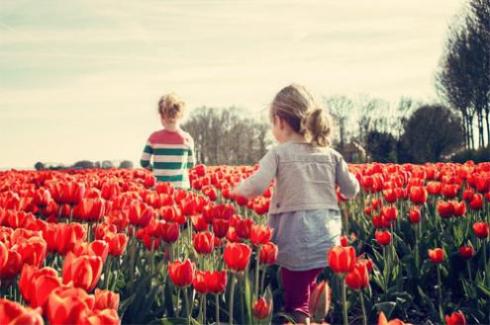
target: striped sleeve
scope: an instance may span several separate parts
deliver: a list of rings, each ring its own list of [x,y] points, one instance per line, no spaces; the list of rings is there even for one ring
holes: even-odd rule
[[[187,168],[190,169],[194,167],[195,163],[195,149],[193,137],[189,136],[189,146],[187,158]]]
[[[144,148],[141,158],[140,163],[141,167],[146,168],[151,168],[151,158],[154,153],[153,147],[150,141],[148,140]]]

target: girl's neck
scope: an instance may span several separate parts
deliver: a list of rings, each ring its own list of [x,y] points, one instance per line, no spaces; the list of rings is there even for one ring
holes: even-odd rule
[[[294,132],[288,135],[287,135],[284,142],[293,143],[308,143],[308,142],[304,136],[300,134]]]

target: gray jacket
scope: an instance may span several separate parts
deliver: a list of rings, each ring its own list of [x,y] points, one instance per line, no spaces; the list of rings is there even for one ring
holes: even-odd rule
[[[348,171],[348,167],[341,154],[330,148],[316,147],[306,143],[285,142],[272,148],[259,162],[259,169],[250,177],[240,183],[237,189],[241,194],[247,197],[254,197],[262,194],[275,177],[276,185],[270,206],[269,214],[273,214],[294,211],[325,209],[339,209],[336,194],[336,185],[338,185],[342,194],[349,198],[354,197],[359,191],[360,187],[356,178]]]

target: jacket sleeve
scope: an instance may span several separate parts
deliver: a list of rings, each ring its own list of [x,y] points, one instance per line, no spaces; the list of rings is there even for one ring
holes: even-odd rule
[[[241,181],[241,182],[236,189],[241,195],[248,198],[252,198],[261,195],[267,188],[269,186],[276,175],[277,172],[278,162],[277,156],[274,150],[270,150],[259,162],[259,166],[258,170],[247,179]]]
[[[349,172],[347,163],[345,161],[342,156],[339,155],[337,160],[336,167],[336,184],[340,187],[340,192],[348,198],[352,198],[356,196],[360,189],[359,183],[354,175]]]

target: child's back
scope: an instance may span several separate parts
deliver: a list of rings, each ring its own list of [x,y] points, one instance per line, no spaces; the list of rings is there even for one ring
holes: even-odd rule
[[[163,129],[152,133],[148,139],[143,152],[140,163],[142,167],[152,169],[157,181],[162,182],[170,182],[174,187],[185,188],[189,188],[190,184],[188,174],[188,169],[192,168],[194,164],[194,142],[191,136],[180,128],[179,123],[183,115],[185,105],[183,101],[173,94],[162,96],[158,104],[158,109],[163,127]]]
[[[185,188],[189,188],[189,180],[187,170],[193,166],[192,154],[193,146],[193,141],[191,136],[182,130],[170,131],[164,129],[152,133],[148,140],[147,144],[144,151],[145,154],[142,158],[142,165],[145,165],[145,161],[149,163],[150,155],[153,156],[153,172],[158,182],[170,182],[176,187]]]
[[[277,163],[276,190],[269,210],[271,214],[290,211],[320,209],[329,209],[338,210],[336,191],[335,186],[339,186],[343,194],[349,197],[355,195],[358,190],[358,184],[348,172],[347,165],[340,154],[329,147],[319,147],[306,143],[288,142],[277,146],[271,150],[271,157]]]

